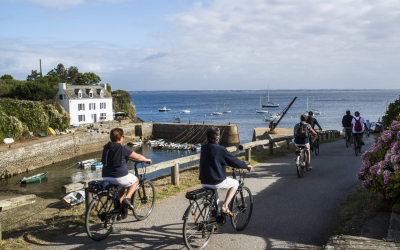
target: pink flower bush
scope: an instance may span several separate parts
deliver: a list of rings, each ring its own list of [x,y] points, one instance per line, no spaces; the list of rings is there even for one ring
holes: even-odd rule
[[[372,151],[366,151],[362,156],[362,166],[360,170],[357,174],[357,178],[363,181],[361,185],[372,193],[379,193],[387,199],[394,198],[400,198],[400,121],[397,120],[392,122],[388,130],[384,131],[372,146]]]

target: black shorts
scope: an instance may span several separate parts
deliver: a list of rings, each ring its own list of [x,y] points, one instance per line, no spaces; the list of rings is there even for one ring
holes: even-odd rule
[[[363,135],[363,131],[362,133],[353,133],[354,136],[362,136]]]

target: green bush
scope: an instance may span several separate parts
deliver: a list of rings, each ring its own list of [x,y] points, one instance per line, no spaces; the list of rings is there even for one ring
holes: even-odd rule
[[[27,126],[23,124],[19,119],[14,116],[9,116],[5,114],[6,113],[0,111],[0,140],[2,141],[6,138],[11,138],[15,139],[23,134],[23,133],[28,132],[28,130]]]
[[[388,108],[386,112],[386,115],[382,117],[383,127],[384,130],[387,130],[392,122],[397,119],[400,119],[399,114],[400,116],[400,95],[398,99],[394,102],[389,104]]]
[[[67,128],[70,120],[70,116],[69,115],[61,106],[58,102],[54,101],[53,101],[49,103],[42,103],[44,104],[44,108],[46,111],[49,118],[49,126],[55,129],[64,130]]]

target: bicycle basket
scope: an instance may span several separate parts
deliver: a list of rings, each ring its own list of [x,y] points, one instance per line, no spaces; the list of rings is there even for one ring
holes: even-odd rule
[[[112,187],[112,184],[108,181],[98,180],[100,181],[90,181],[88,184],[88,191],[92,193],[95,193],[106,190],[111,187]]]
[[[201,198],[207,195],[211,195],[212,194],[212,190],[203,188],[195,190],[186,193],[186,198],[190,200],[196,200]]]

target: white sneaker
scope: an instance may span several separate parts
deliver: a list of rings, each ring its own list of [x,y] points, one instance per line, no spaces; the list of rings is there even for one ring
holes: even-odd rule
[[[307,171],[311,171],[312,170],[312,166],[308,166],[306,169]]]

